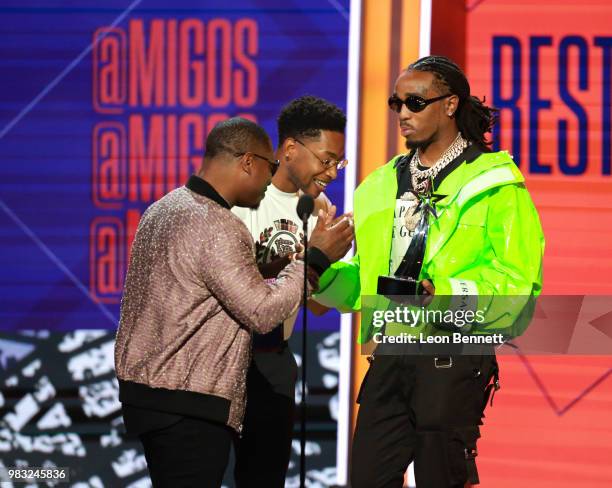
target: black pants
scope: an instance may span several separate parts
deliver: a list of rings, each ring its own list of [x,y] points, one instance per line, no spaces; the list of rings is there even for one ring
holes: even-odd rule
[[[360,407],[353,444],[351,470],[352,488],[401,488],[406,468],[414,459],[417,488],[462,488],[467,481],[477,485],[478,479],[475,462],[477,440],[480,436],[479,430],[487,395],[485,391],[497,367],[495,356],[457,356],[441,358],[436,366],[433,356],[393,356],[377,355],[373,360],[360,389],[358,400]]]
[[[167,427],[138,435],[144,447],[145,455],[153,487],[158,488],[219,488],[222,484],[223,476],[227,466],[231,444],[234,434],[230,428],[224,425],[209,421],[186,417]]]
[[[289,348],[285,347],[279,352],[255,352],[247,377],[247,404],[243,426],[242,437],[236,440],[236,462],[234,474],[237,488],[284,488],[291,450],[295,408],[294,392],[297,375],[297,365]]]

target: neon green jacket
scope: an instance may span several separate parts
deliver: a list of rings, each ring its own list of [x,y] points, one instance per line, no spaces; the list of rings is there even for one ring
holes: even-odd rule
[[[463,163],[444,178],[435,193],[447,195],[436,204],[438,219],[431,218],[424,259],[420,279],[430,279],[436,288],[436,300],[460,294],[478,295],[478,306],[487,310],[487,332],[504,329],[517,318],[502,300],[496,308],[493,297],[510,295],[520,297],[521,303],[540,294],[542,285],[542,259],[544,248],[544,238],[536,209],[524,185],[524,178],[506,151],[494,153],[484,153],[470,163]],[[319,292],[314,298],[321,303],[344,312],[361,310],[361,297],[376,295],[378,275],[389,275],[389,258],[391,250],[393,222],[397,191],[396,158],[369,175],[357,188],[354,195],[354,214],[357,254],[348,262],[337,262],[321,276]],[[370,317],[362,317],[361,344],[371,338]]]

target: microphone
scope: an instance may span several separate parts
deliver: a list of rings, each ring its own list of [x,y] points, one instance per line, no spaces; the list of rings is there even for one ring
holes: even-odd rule
[[[298,215],[303,222],[307,222],[308,218],[311,216],[314,209],[314,200],[312,196],[308,195],[302,195],[298,201],[296,210]]]
[[[302,311],[302,353],[301,376],[301,392],[300,447],[300,487],[305,488],[306,459],[305,456],[306,434],[306,419],[307,415],[306,392],[307,342],[307,278],[308,256],[308,220],[314,209],[314,200],[312,196],[308,195],[302,195],[298,201],[296,211],[303,224],[304,242],[304,273]]]

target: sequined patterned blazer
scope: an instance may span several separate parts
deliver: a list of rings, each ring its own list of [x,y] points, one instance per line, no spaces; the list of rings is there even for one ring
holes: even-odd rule
[[[244,413],[246,372],[250,361],[252,332],[266,333],[283,321],[299,306],[303,284],[303,262],[293,262],[284,269],[274,283],[265,283],[255,262],[253,241],[246,227],[228,208],[190,188],[188,184],[171,192],[149,207],[140,221],[133,244],[121,307],[121,314],[115,349],[115,364],[120,387],[120,399],[124,404],[219,421],[239,431]],[[315,285],[318,277],[309,272],[309,278]]]

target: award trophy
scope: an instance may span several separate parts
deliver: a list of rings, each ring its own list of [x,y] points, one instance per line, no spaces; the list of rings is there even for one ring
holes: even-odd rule
[[[422,265],[425,251],[429,226],[429,214],[437,218],[435,203],[444,196],[433,194],[431,190],[433,182],[429,181],[426,190],[421,193],[414,190],[409,190],[419,202],[412,213],[422,210],[420,218],[409,246],[399,266],[393,275],[379,276],[378,281],[377,293],[391,299],[398,296],[412,296],[417,295],[419,282],[418,280]]]

